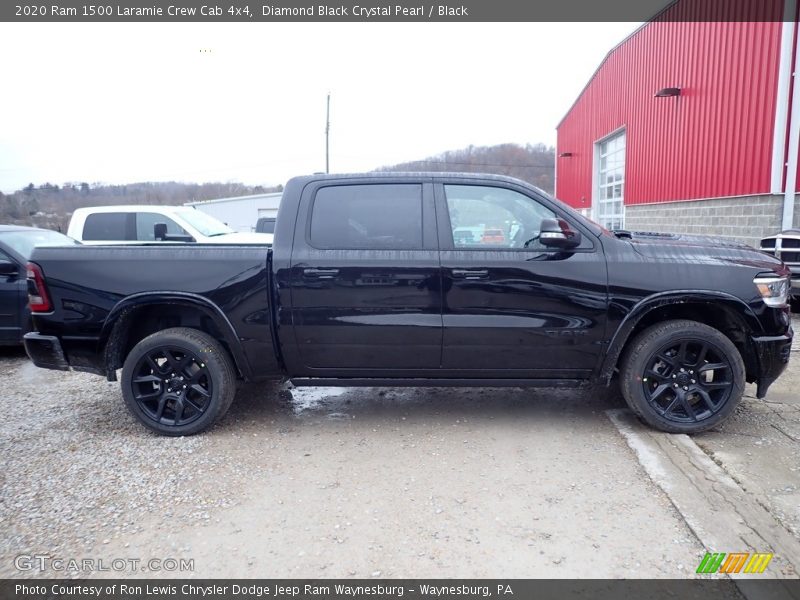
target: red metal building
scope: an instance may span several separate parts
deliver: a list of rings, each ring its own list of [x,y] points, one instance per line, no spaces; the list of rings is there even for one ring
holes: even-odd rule
[[[792,75],[798,59],[796,0],[743,0],[715,3],[704,0],[678,0],[611,50],[557,128],[556,196],[609,227],[723,235],[754,243],[763,235],[797,223],[795,204],[800,136],[800,100]]]

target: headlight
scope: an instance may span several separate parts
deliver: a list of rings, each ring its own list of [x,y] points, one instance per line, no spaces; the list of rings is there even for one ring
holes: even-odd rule
[[[788,277],[770,276],[758,276],[754,279],[754,283],[760,294],[765,304],[770,307],[779,308],[787,306],[790,289],[790,280]]]

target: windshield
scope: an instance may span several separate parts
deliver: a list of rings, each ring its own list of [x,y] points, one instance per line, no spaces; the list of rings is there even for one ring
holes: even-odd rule
[[[598,223],[562,201],[557,201],[567,208],[570,214],[586,226],[593,230],[596,234],[600,234],[601,232],[610,233],[610,230]]]
[[[555,202],[566,212],[572,217],[581,223],[589,229],[596,235],[599,235],[603,232],[608,232],[608,230],[601,225],[597,223],[566,203],[556,198],[550,194],[538,188],[536,188],[539,192]]]
[[[33,250],[36,246],[45,246],[76,245],[78,242],[67,236],[54,231],[41,229],[33,229],[29,230],[16,230],[0,232],[0,241],[9,246],[12,250],[26,259],[30,258]]]
[[[232,228],[213,217],[199,210],[193,209],[182,211],[177,213],[191,226],[204,236],[210,237],[229,234],[235,232]]]

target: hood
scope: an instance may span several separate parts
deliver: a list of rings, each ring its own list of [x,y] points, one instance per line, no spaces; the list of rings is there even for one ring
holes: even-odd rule
[[[616,233],[622,239],[629,239],[636,244],[656,244],[670,246],[710,247],[719,248],[736,248],[748,250],[755,250],[751,246],[725,238],[716,236],[650,232],[637,231],[627,232],[620,231]]]
[[[619,232],[615,234],[621,240],[628,241],[637,253],[649,259],[711,263],[736,263],[767,270],[781,270],[781,261],[746,244],[715,236],[645,232]]]
[[[233,233],[215,236],[208,238],[207,243],[232,244],[264,244],[271,245],[273,242],[273,234],[248,232],[235,232]]]

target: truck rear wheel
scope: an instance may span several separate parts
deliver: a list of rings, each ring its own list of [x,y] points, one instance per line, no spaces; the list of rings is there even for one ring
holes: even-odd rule
[[[673,433],[695,433],[707,430],[719,424],[731,415],[743,395],[745,380],[745,369],[740,353],[731,340],[718,330],[698,322],[687,320],[673,320],[656,324],[640,333],[627,348],[622,364],[620,383],[623,395],[631,409],[648,424],[660,430]]]
[[[188,328],[170,328],[153,334],[143,339],[131,350],[124,363],[121,380],[122,394],[128,409],[143,425],[160,434],[172,436],[191,435],[205,430],[221,418],[228,410],[235,394],[235,372],[230,358],[219,342],[204,332]]]

